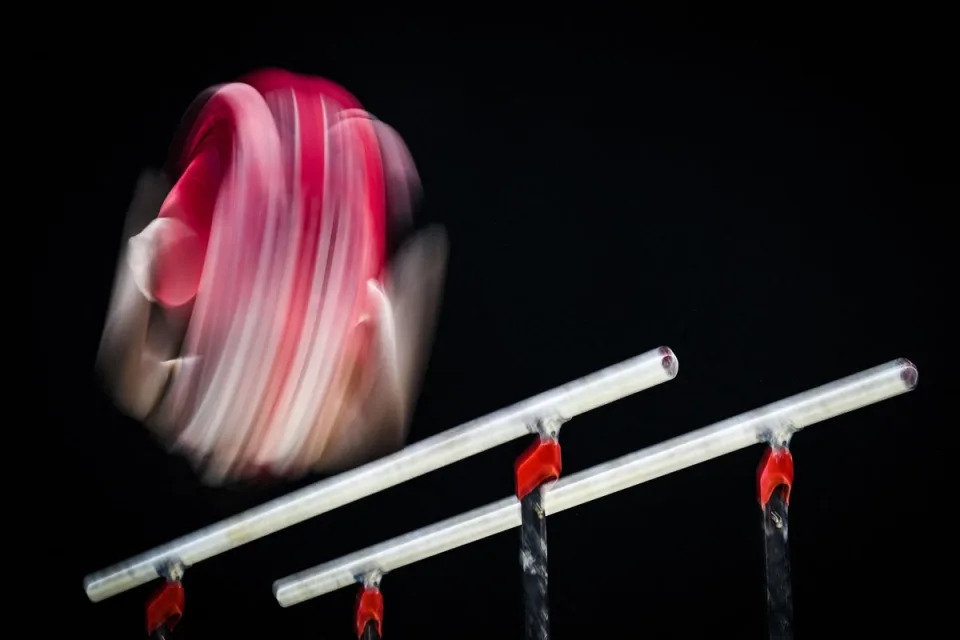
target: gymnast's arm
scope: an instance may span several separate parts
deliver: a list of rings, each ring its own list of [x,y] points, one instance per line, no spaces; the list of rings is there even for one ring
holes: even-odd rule
[[[125,234],[126,240],[122,248],[97,359],[97,365],[114,400],[122,410],[139,420],[145,420],[157,405],[177,367],[172,340],[168,332],[158,332],[155,327],[157,314],[163,311],[151,295],[152,275],[161,233],[170,226],[168,221],[155,220],[143,225],[159,208],[167,189],[164,180],[157,174],[144,174],[139,181],[127,220]],[[143,230],[130,237],[138,228]]]
[[[118,271],[112,301],[109,309],[98,356],[98,364],[113,397],[122,410],[138,420],[145,420],[159,401],[175,368],[175,360],[164,359],[151,348],[148,342],[151,314],[153,303],[136,284],[137,276],[129,264],[136,251],[127,246]]]

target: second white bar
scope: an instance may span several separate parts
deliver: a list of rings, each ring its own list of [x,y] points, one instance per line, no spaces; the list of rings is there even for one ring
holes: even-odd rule
[[[562,479],[549,490],[546,497],[546,512],[552,514],[761,442],[786,440],[793,433],[805,427],[912,390],[917,382],[917,370],[908,360],[899,359],[714,424]],[[370,571],[384,573],[520,525],[519,501],[513,496],[274,582],[274,594],[281,606],[287,607],[355,583]]]

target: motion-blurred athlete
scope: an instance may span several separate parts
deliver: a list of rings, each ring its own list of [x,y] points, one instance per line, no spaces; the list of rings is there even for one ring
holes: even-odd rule
[[[134,197],[98,360],[116,402],[200,468],[208,483],[262,475],[280,477],[345,468],[403,445],[429,350],[445,272],[447,245],[444,232],[432,228],[412,236],[387,263],[387,232],[406,223],[419,185],[412,159],[397,133],[365,112],[355,98],[332,82],[270,69],[206,91],[190,107],[167,171],[172,189],[161,175],[143,175]]]

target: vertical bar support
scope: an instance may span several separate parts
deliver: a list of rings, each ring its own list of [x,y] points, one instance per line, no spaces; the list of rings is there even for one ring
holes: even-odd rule
[[[170,640],[173,629],[182,617],[185,601],[184,589],[181,582],[185,569],[181,562],[170,562],[161,567],[158,572],[164,580],[164,584],[151,596],[146,605],[146,620],[147,634],[151,640]]]
[[[359,640],[381,640],[382,636],[383,605],[383,595],[379,588],[381,577],[380,572],[373,572],[364,576],[363,583],[357,597],[355,612],[355,630]]]
[[[366,625],[359,640],[381,640],[381,636],[379,635],[377,622],[370,620]]]
[[[546,511],[544,505],[545,485],[557,479],[561,471],[561,451],[556,435],[557,425],[550,429],[541,422],[540,437],[516,460],[515,469],[516,495],[520,501],[521,520],[520,553],[524,602],[525,640],[549,640],[548,570],[547,553]]]
[[[520,554],[525,612],[524,616],[525,636],[526,640],[549,640],[548,572],[546,514],[543,505],[543,487],[539,486],[521,498],[521,527]]]
[[[768,447],[758,470],[758,497],[762,508],[764,537],[768,631],[770,640],[793,640],[793,611],[788,528],[788,509],[790,493],[793,482],[793,459],[786,445]]]

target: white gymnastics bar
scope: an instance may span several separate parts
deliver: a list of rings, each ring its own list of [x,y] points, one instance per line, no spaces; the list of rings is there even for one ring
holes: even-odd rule
[[[450,464],[536,431],[541,421],[565,421],[586,412],[673,379],[678,371],[678,359],[667,346],[655,349],[414,444],[397,452],[344,473],[323,480],[207,527],[86,577],[84,587],[89,600],[98,602],[158,578],[165,567],[177,564],[185,568],[242,545]]]
[[[892,397],[914,389],[918,378],[917,369],[908,360],[899,359],[674,438],[559,480],[546,492],[545,509],[550,515],[758,443],[769,442],[780,444],[788,441],[791,434],[807,426]],[[499,501],[274,582],[274,594],[281,606],[287,607],[361,581],[367,576],[382,574],[521,525],[520,503],[515,496]]]

